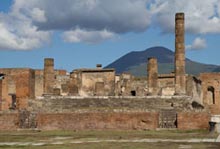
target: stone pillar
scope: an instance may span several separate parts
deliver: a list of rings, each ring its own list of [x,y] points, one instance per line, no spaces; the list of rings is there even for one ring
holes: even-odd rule
[[[0,110],[1,108],[2,96],[2,80],[0,78]]]
[[[2,111],[2,80],[0,78],[0,111]]]
[[[148,58],[148,68],[147,66],[148,78],[147,76],[148,80],[148,94],[151,95],[157,95],[158,93],[158,70],[157,59],[155,58]]]
[[[43,81],[44,85],[44,94],[53,94],[53,89],[55,81],[54,65],[54,59],[50,58],[46,58],[45,60],[44,58],[44,83]]]
[[[184,36],[184,13],[177,13],[175,17],[175,94],[178,95],[182,95],[186,94],[186,85],[185,68],[185,53]]]
[[[3,95],[2,96],[3,91],[3,87],[2,83],[3,85],[4,74],[0,74],[0,112],[2,109],[2,97]]]

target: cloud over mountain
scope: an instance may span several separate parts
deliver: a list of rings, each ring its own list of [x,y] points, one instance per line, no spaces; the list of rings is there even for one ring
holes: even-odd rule
[[[206,48],[207,44],[206,45],[206,40],[202,38],[199,37],[195,38],[195,39],[191,45],[187,45],[186,48],[186,49],[191,50],[201,50],[205,48]]]

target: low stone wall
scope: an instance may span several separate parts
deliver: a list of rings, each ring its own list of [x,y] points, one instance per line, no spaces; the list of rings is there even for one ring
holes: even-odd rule
[[[178,129],[183,130],[201,129],[207,129],[209,128],[210,114],[209,114],[206,112],[180,112],[182,113],[178,113],[177,121],[178,123]]]
[[[112,112],[128,112],[130,111],[135,112],[133,111],[140,112],[153,112],[161,110],[159,109],[173,108],[179,111],[185,110],[189,111],[193,109],[192,107],[192,103],[193,99],[187,96],[157,96],[141,97],[137,96],[135,97],[129,96],[107,97],[109,96],[91,97],[83,97],[71,96],[67,97],[59,96],[54,96],[52,97],[44,97],[37,99],[33,100],[29,100],[29,111],[32,111],[48,113],[55,113],[53,112],[60,113],[81,112],[102,111],[107,112],[105,111]]]
[[[17,130],[19,126],[18,113],[0,113],[0,130],[4,131],[5,130]]]
[[[38,128],[44,130],[106,130],[110,129],[115,130],[130,130],[139,129],[137,130],[156,129],[158,126],[158,113],[151,112],[151,113],[144,112],[140,113],[123,113],[119,112],[115,113],[99,112],[94,112],[90,113],[39,113],[38,116]]]

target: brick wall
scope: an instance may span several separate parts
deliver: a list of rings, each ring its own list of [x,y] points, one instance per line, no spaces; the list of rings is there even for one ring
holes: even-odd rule
[[[200,129],[207,129],[209,128],[209,124],[208,123],[210,120],[210,115],[208,113],[204,112],[184,112],[182,113],[178,113],[177,119],[178,123],[178,129],[183,130]]]
[[[204,104],[209,106],[212,114],[220,114],[220,109],[219,111],[220,103],[220,88],[219,90],[220,82],[220,73],[201,73],[200,76],[200,78],[202,82],[203,101]],[[210,93],[209,88],[213,88],[213,95],[210,95],[211,91]]]
[[[27,99],[30,98],[34,97],[34,83],[35,77],[34,72],[32,69],[26,68],[14,68],[9,69],[0,69],[0,73],[6,74],[5,78],[2,83],[2,110],[8,110],[11,105],[11,96],[8,94],[16,94],[17,100],[17,108],[22,109],[27,107]]]
[[[18,114],[16,113],[0,113],[0,130],[14,130],[18,129]]]
[[[159,114],[156,112],[89,112],[80,113],[75,111],[74,113],[38,113],[36,119],[37,124],[37,128],[43,130],[147,130],[145,129],[153,130],[158,128],[158,118]],[[178,114],[178,129],[181,130],[205,129],[207,130],[209,127],[208,121],[209,123],[210,117],[208,113],[202,112],[183,112]],[[19,118],[18,113],[0,113],[0,130],[15,130],[19,128]]]
[[[57,114],[53,113],[49,114],[50,113],[44,113],[38,114],[38,128],[44,130],[77,130],[95,130],[93,129],[100,130],[107,129],[122,130],[143,129],[156,129],[158,125],[158,113],[141,112],[137,113],[119,113],[121,112],[115,113],[96,112],[94,113],[63,113]]]

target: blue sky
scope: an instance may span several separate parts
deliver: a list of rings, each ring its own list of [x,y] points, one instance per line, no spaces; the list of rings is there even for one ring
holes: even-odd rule
[[[43,59],[47,57],[55,58],[55,67],[58,69],[65,69],[69,71],[78,68],[93,68],[98,62],[105,66],[127,53],[133,51],[137,51],[144,50],[153,46],[164,46],[174,51],[174,21],[175,13],[179,11],[185,13],[186,20],[186,33],[185,40],[187,57],[193,60],[204,63],[220,65],[220,0],[205,0],[201,1],[195,0],[122,0],[61,0],[1,0],[0,3],[0,67],[6,68],[9,67],[20,67],[43,68]]]

